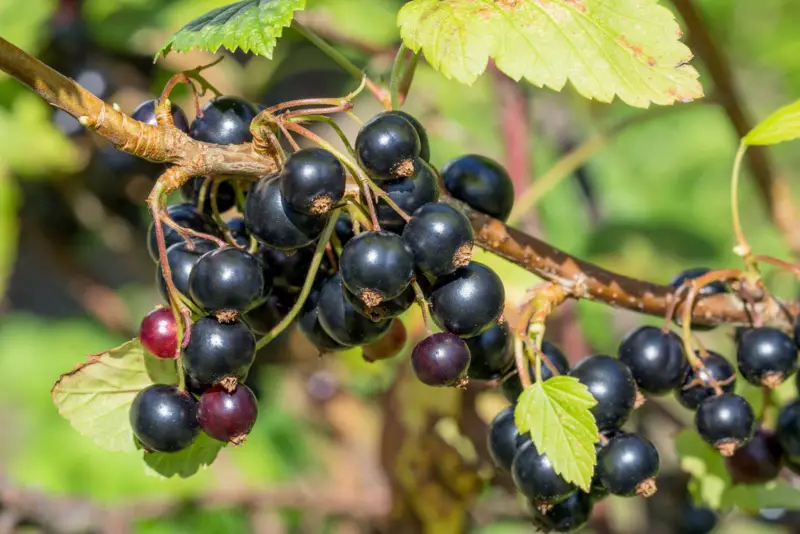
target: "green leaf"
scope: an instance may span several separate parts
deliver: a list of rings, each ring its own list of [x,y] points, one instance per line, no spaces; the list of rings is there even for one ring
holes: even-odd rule
[[[654,0],[550,0],[546,2],[531,0],[413,0],[403,6],[397,17],[403,41],[414,51],[423,51],[428,62],[446,76],[470,85],[485,70],[490,57],[494,59],[499,69],[515,80],[525,79],[539,87],[546,86],[559,92],[569,79],[578,92],[587,98],[609,103],[617,94],[624,102],[637,107],[648,107],[650,102],[666,105],[679,101],[686,102],[704,96],[697,71],[686,63],[693,57],[688,48],[678,40],[682,34],[673,14]]]
[[[594,444],[598,441],[598,432],[595,420],[590,410],[596,403],[588,389],[574,377],[557,376],[543,382],[536,382],[520,395],[515,412],[515,422],[521,432],[529,432],[538,451],[547,456],[556,472],[569,482],[574,483],[584,490],[589,491],[596,460]]]
[[[784,482],[774,481],[764,485],[736,485],[726,490],[723,501],[726,507],[737,507],[743,511],[754,512],[764,508],[786,508],[796,510],[800,509],[800,490]]]
[[[139,391],[154,383],[177,384],[177,376],[174,360],[158,359],[146,353],[137,338],[109,351],[90,356],[87,362],[79,365],[72,371],[61,376],[51,391],[54,402],[60,414],[80,433],[92,439],[98,445],[111,451],[135,452],[137,448],[129,422],[129,411],[134,398]]]
[[[148,473],[168,478],[175,476],[186,478],[190,477],[197,473],[200,468],[204,468],[213,463],[218,453],[225,445],[224,443],[213,439],[202,432],[189,448],[175,453],[145,452],[144,457]]]
[[[775,144],[795,139],[800,137],[800,100],[777,110],[753,128],[743,139],[744,143],[750,145],[768,145]]]
[[[246,52],[250,51],[271,59],[273,50],[285,27],[291,24],[295,10],[302,10],[305,6],[306,0],[246,0],[215,9],[190,22],[172,36],[156,55],[156,60],[159,54],[167,55],[172,49],[178,52],[186,52],[194,48],[215,52],[221,46],[233,52],[238,48]]]
[[[695,499],[699,502],[715,510],[723,508],[724,495],[731,486],[732,482],[730,475],[725,465],[724,459],[714,448],[707,444],[703,440],[695,430],[685,429],[679,433],[675,440],[676,448],[679,457],[681,469],[690,474],[693,478],[690,488]]]
[[[7,279],[11,272],[16,256],[18,229],[17,209],[19,196],[16,184],[4,169],[0,166],[0,301],[5,291]]]

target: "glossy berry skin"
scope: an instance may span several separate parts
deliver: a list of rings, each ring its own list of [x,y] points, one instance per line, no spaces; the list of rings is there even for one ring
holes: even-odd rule
[[[212,317],[204,317],[196,321],[190,328],[188,344],[183,349],[183,364],[186,372],[198,381],[207,384],[216,384],[226,378],[232,377],[240,381],[244,380],[255,357],[255,338],[252,331],[244,322],[237,320],[222,324]]]
[[[382,231],[368,231],[360,234],[349,241],[343,249],[340,259],[339,271],[343,282],[348,291],[357,296],[369,306],[376,306],[383,302],[400,296],[406,289],[414,274],[414,258],[411,251],[401,237],[393,233]]]
[[[583,383],[598,402],[591,410],[600,432],[607,432],[619,429],[629,417],[634,407],[637,392],[634,379],[629,368],[616,359],[606,355],[594,355],[586,358],[580,362],[568,373]]]
[[[334,231],[336,236],[339,240],[340,243],[343,247],[348,241],[354,237],[354,232],[352,222],[348,213],[341,213],[336,221]]]
[[[711,272],[712,269],[701,267],[684,270],[677,275],[669,282],[670,286],[676,289],[680,287],[685,283]],[[703,296],[707,296],[724,293],[728,291],[727,286],[723,283],[719,281],[714,281],[709,284],[704,286],[699,290],[698,295]]]
[[[406,177],[413,173],[413,162],[420,155],[421,145],[419,136],[413,125],[402,117],[395,114],[384,112],[375,116],[364,125],[356,136],[355,149],[358,161],[361,167],[376,180],[382,181]]]
[[[195,118],[190,127],[189,135],[197,140],[209,143],[223,145],[240,144],[252,141],[252,135],[250,131],[250,123],[258,112],[257,108],[252,104],[244,99],[234,96],[219,96],[202,107],[202,115]]]
[[[344,168],[337,158],[326,150],[319,148],[307,148],[295,152],[288,158],[280,174],[280,188],[283,199],[295,210],[305,214],[320,215],[326,213],[342,199],[345,190],[346,180]]]
[[[654,480],[659,471],[660,463],[659,455],[654,445],[648,440],[638,434],[622,433],[609,440],[608,444],[600,449],[597,460],[597,475],[600,482],[607,491],[614,495],[629,497],[637,495],[650,496],[656,491]]]
[[[755,424],[755,417],[752,408],[744,398],[734,394],[724,394],[706,399],[700,404],[695,415],[695,424],[700,435],[705,441],[719,450],[725,456],[730,456],[738,448],[746,443],[753,435]]]
[[[395,115],[401,117],[409,122],[415,129],[420,139],[420,152],[419,157],[427,162],[430,160],[430,148],[428,136],[426,131],[422,124],[413,116],[410,114],[401,110],[394,110],[386,112],[389,115]]]
[[[257,335],[263,335],[267,333],[279,323],[289,312],[297,300],[298,294],[281,287],[277,287],[272,290],[263,303],[243,314],[242,319]]]
[[[173,312],[167,308],[156,308],[150,312],[144,317],[140,326],[139,338],[143,347],[149,352],[158,358],[171,359],[177,357],[177,328]]]
[[[688,361],[685,355],[681,338],[672,332],[664,333],[661,329],[651,326],[643,326],[634,330],[627,335],[620,345],[618,353],[619,359],[630,368],[633,376],[639,388],[648,393],[656,395],[664,394],[682,385],[690,368]]]
[[[191,394],[181,391],[175,386],[159,384],[153,384],[138,392],[130,408],[129,417],[133,433],[146,450],[160,452],[177,452],[190,446],[200,431],[196,416],[197,404]]]
[[[708,356],[702,359],[705,370],[698,373],[691,368],[682,386],[675,391],[677,400],[685,407],[692,410],[696,409],[702,401],[714,395],[715,391],[710,384],[709,377],[715,380],[724,393],[733,393],[735,388],[736,374],[734,367],[726,358],[712,351],[708,351]]]
[[[419,208],[405,227],[401,236],[413,254],[416,267],[427,275],[438,277],[452,273],[458,268],[468,265],[472,257],[474,233],[469,219],[458,210],[446,204],[430,203]]]
[[[537,504],[553,504],[565,499],[576,490],[575,486],[567,482],[555,472],[551,463],[547,456],[539,453],[532,441],[528,441],[519,448],[512,462],[511,471],[512,477],[517,488],[523,495]]]
[[[411,357],[412,368],[417,378],[423,383],[430,386],[453,386],[462,387],[466,382],[466,374],[470,361],[470,354],[466,343],[458,337],[448,332],[442,332],[433,334],[422,340],[414,347]]]
[[[506,170],[497,162],[489,158],[474,154],[459,157],[447,163],[441,170],[444,186],[452,196],[464,202],[474,209],[505,222],[511,213],[514,201],[514,189],[513,184]]]
[[[755,385],[763,385],[773,388],[778,386],[788,377],[797,371],[797,348],[791,338],[780,330],[766,327],[748,329],[738,341],[737,356],[737,363],[739,371],[746,380]]]
[[[783,449],[775,434],[768,430],[760,428],[755,433],[750,441],[735,451],[732,456],[725,458],[725,463],[735,483],[748,484],[757,484],[769,482],[777,477],[782,467]]]
[[[157,99],[152,99],[143,102],[135,109],[131,116],[135,120],[154,126],[158,126],[155,112],[155,108],[157,103]],[[174,125],[178,129],[187,134],[189,130],[189,123],[184,111],[178,106],[172,103],[171,108],[171,113]]]
[[[202,212],[208,216],[213,215],[213,206],[211,201],[213,188],[213,183],[203,176],[197,176],[191,178],[181,186],[180,190],[183,197],[195,206],[199,207],[201,203],[201,193],[202,195]],[[216,198],[217,211],[222,214],[234,207],[236,203],[236,193],[234,185],[230,180],[222,180],[217,187]]]
[[[533,515],[533,523],[537,529],[543,532],[557,532],[561,533],[576,532],[582,528],[588,522],[592,512],[593,505],[590,495],[581,491],[576,491],[564,500],[555,504],[544,512],[538,509],[536,502],[530,502],[529,507]]]
[[[360,313],[373,321],[378,322],[382,320],[399,316],[410,308],[415,301],[415,293],[412,287],[408,286],[399,297],[392,299],[383,301],[376,306],[370,307],[365,304],[360,298],[345,290],[345,299]]]
[[[516,426],[514,418],[514,406],[509,406],[500,411],[490,424],[487,439],[488,450],[493,461],[496,467],[505,471],[510,471],[514,458],[521,447],[531,440],[528,434],[521,434]]]
[[[181,242],[171,246],[167,251],[167,261],[170,268],[172,280],[177,290],[188,298],[189,296],[189,282],[192,270],[201,256],[215,248],[216,244],[203,240],[198,240],[194,242],[194,248],[191,250],[186,242]],[[156,266],[156,276],[160,292],[165,301],[169,302],[166,285],[160,264]]]
[[[696,506],[690,502],[686,502],[683,506],[680,511],[676,530],[676,534],[708,534],[712,532],[716,526],[718,521],[718,516],[714,511],[708,508]]]
[[[570,371],[570,367],[569,362],[560,349],[553,344],[547,341],[543,341],[541,348],[543,353],[560,374],[558,375],[567,375]],[[501,383],[501,391],[507,400],[512,404],[516,403],[519,395],[524,391],[518,374],[514,373]],[[542,377],[545,381],[554,376],[549,367],[543,363],[541,369]],[[533,365],[529,362],[529,374],[532,381],[536,381]]]
[[[359,313],[347,300],[344,294],[346,290],[339,274],[331,277],[322,285],[317,308],[318,320],[324,331],[334,340],[341,345],[348,346],[359,346],[368,344],[376,340],[388,331],[391,325],[391,319],[375,322]]]
[[[372,343],[363,347],[362,352],[363,359],[369,362],[390,359],[396,356],[402,352],[406,344],[408,335],[404,324],[400,319],[392,319],[391,326],[388,332]]]
[[[782,447],[787,458],[794,463],[800,462],[800,398],[795,400],[783,406],[779,413],[778,420],[775,433],[779,442]]]
[[[505,300],[504,286],[498,275],[488,267],[478,262],[472,262],[468,265],[460,268],[448,275],[438,278],[431,292],[431,310],[433,319],[440,327],[461,337],[474,337],[490,327],[502,314]]]
[[[513,337],[507,323],[498,323],[477,336],[465,339],[470,350],[471,358],[468,374],[469,379],[484,380],[491,380],[503,377],[509,372],[514,365],[513,342]]]
[[[209,233],[209,229],[210,225],[208,219],[196,210],[194,205],[186,203],[169,206],[167,209],[168,214],[173,221],[183,227],[202,232]],[[153,223],[151,223],[147,234],[148,251],[153,261],[158,261],[159,257],[157,243],[157,238]],[[173,229],[162,223],[165,245],[168,248],[177,243],[184,241],[182,237]]]
[[[200,257],[193,268],[189,281],[189,289],[192,300],[207,312],[212,313],[222,310],[244,310],[265,294],[265,285],[272,281],[265,281],[263,266],[257,258],[246,251],[235,247],[226,247],[213,250]]]
[[[200,396],[197,407],[197,419],[203,431],[212,438],[220,441],[240,444],[253,428],[258,414],[258,407],[256,398],[252,391],[245,384],[238,384],[233,392],[228,392],[224,388],[217,386],[207,390]]]
[[[280,193],[280,183],[275,176],[263,178],[251,189],[247,197],[244,215],[246,227],[255,238],[264,244],[282,250],[294,250],[310,244],[317,238],[324,228],[326,218],[322,216],[309,215],[298,212],[285,203]]]
[[[414,170],[411,176],[381,183],[381,187],[390,199],[401,209],[406,213],[410,215],[426,204],[436,202],[439,197],[438,179],[432,167],[419,157],[414,162]],[[406,224],[405,220],[391,207],[381,199],[377,199],[376,212],[382,229],[397,233],[401,233]]]
[[[318,311],[317,306],[320,298],[321,290],[326,281],[321,280],[316,282],[303,305],[298,315],[297,320],[298,329],[306,338],[312,344],[322,353],[333,352],[347,349],[348,347],[333,339],[325,330],[319,322]]]

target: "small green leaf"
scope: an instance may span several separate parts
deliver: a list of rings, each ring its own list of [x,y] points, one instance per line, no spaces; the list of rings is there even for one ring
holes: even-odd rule
[[[159,54],[167,55],[171,50],[186,52],[194,48],[215,52],[221,46],[233,52],[238,48],[246,52],[250,51],[271,59],[273,50],[285,27],[291,24],[295,11],[304,9],[306,0],[245,0],[215,9],[190,22],[172,36],[156,55],[156,60]]]
[[[733,482],[725,465],[724,459],[714,448],[707,444],[703,440],[695,430],[685,429],[679,433],[675,440],[676,448],[679,457],[681,469],[691,475],[693,479],[690,489],[695,499],[699,502],[715,510],[723,508],[724,495]]]
[[[764,508],[786,508],[794,510],[800,509],[800,490],[784,482],[774,481],[764,485],[736,485],[728,489],[725,493],[723,500],[726,507],[736,507],[747,512],[755,512]]]
[[[662,105],[689,101],[704,96],[697,71],[686,63],[693,57],[690,50],[678,40],[682,34],[673,14],[654,0],[463,0],[414,0],[405,4],[398,14],[398,24],[404,44],[416,52],[422,50],[430,64],[449,78],[470,84],[485,71],[490,57],[494,59],[498,68],[516,81],[524,78],[534,85],[560,91],[569,79],[583,97],[609,103],[617,94],[624,102],[637,107],[648,107],[651,102]]]
[[[748,145],[768,145],[775,144],[795,139],[800,137],[800,100],[777,110],[752,129],[743,139],[744,143]]]
[[[543,382],[536,382],[520,395],[515,412],[515,422],[521,432],[529,432],[538,451],[547,456],[556,472],[569,482],[574,483],[584,490],[589,491],[596,460],[594,444],[598,441],[598,432],[595,420],[590,410],[596,403],[588,389],[574,377],[557,376]]]
[[[168,478],[175,476],[186,478],[193,476],[199,470],[212,464],[220,450],[224,447],[225,443],[212,439],[202,432],[189,448],[175,453],[162,453],[158,452],[144,453],[144,460],[146,464],[147,473]]]
[[[16,184],[5,170],[0,166],[0,301],[5,291],[7,279],[15,262],[17,246],[18,228],[17,208],[19,197]]]
[[[137,338],[107,352],[90,356],[88,362],[79,365],[72,371],[61,376],[51,391],[54,403],[62,417],[68,420],[78,432],[92,439],[98,445],[111,451],[135,452],[137,448],[129,422],[130,407],[138,391],[154,383],[177,384],[177,376],[174,360],[158,359],[146,353]]]

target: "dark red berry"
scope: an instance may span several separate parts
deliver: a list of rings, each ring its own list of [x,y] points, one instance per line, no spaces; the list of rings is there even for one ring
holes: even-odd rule
[[[221,96],[213,99],[203,106],[202,115],[195,118],[190,127],[189,135],[195,139],[205,142],[222,145],[240,144],[252,141],[252,135],[250,131],[250,123],[258,112],[255,106],[242,98],[234,96]]]
[[[175,385],[154,384],[138,392],[131,405],[129,417],[133,433],[146,450],[160,452],[177,452],[190,446],[198,434],[200,429],[197,420],[197,403],[190,393],[180,391]]]
[[[439,197],[438,177],[432,167],[423,160],[419,158],[414,161],[414,170],[411,176],[381,183],[380,185],[387,195],[401,210],[410,215],[426,204],[436,202]],[[401,233],[406,224],[405,220],[391,207],[384,200],[379,198],[376,207],[378,219],[382,229],[396,233]]]
[[[416,266],[419,270],[431,276],[438,277],[452,273],[458,268],[467,266],[471,262],[474,236],[470,220],[458,210],[446,204],[431,203],[423,206],[415,212],[403,231],[403,239],[413,253]]]
[[[488,450],[493,461],[498,468],[506,471],[510,471],[514,458],[521,447],[530,440],[529,434],[521,434],[515,423],[513,405],[501,410],[489,426],[489,431],[487,440]]]
[[[346,179],[344,168],[337,158],[326,150],[319,148],[307,148],[295,152],[288,158],[280,175],[280,188],[283,199],[294,209],[302,213],[317,215],[325,214],[341,201],[345,191]]]
[[[778,440],[789,460],[795,463],[800,462],[800,399],[796,399],[781,408],[779,414],[775,432]]]
[[[752,438],[755,425],[755,418],[752,408],[744,398],[734,394],[724,394],[706,399],[699,406],[695,416],[695,424],[700,435],[705,441],[716,448],[725,456],[730,456],[740,447]]]
[[[222,324],[212,317],[204,317],[194,323],[188,331],[189,341],[183,349],[183,365],[187,373],[200,382],[206,384],[215,384],[234,379],[241,382],[245,379],[255,356],[255,338],[253,332],[245,323],[238,320]],[[227,383],[222,385],[228,387]]]
[[[743,377],[749,382],[755,385],[774,388],[781,384],[785,379],[797,371],[797,349],[791,337],[777,329],[765,327],[751,329],[742,334],[738,342],[737,355],[738,368]]]
[[[462,337],[474,337],[490,327],[502,315],[505,299],[505,292],[503,284],[499,277],[492,269],[478,262],[472,262],[468,265],[460,268],[448,275],[438,278],[431,292],[431,310],[434,321],[443,329]]]
[[[701,359],[704,369],[697,371],[691,368],[682,386],[676,390],[676,397],[683,406],[693,410],[697,408],[701,402],[715,394],[711,381],[712,378],[725,393],[733,393],[736,379],[735,369],[724,357],[712,351],[707,351],[707,357]]]
[[[442,169],[442,178],[446,189],[454,197],[464,202],[476,210],[503,221],[508,220],[514,201],[514,191],[513,184],[506,170],[497,162],[489,158],[478,155],[465,155],[448,162]]]
[[[241,444],[254,426],[258,413],[258,407],[256,398],[252,391],[245,384],[238,384],[232,393],[219,386],[206,390],[200,397],[197,408],[197,419],[203,431],[211,437],[220,441],[232,443],[236,445]]]
[[[414,161],[420,154],[421,144],[419,136],[413,125],[402,117],[388,112],[384,112],[375,116],[363,126],[356,137],[355,150],[360,166],[375,179],[381,181],[407,177],[412,175],[414,171]]]
[[[396,115],[403,118],[413,125],[420,139],[420,152],[419,157],[427,162],[430,158],[430,150],[429,141],[426,130],[423,126],[415,117],[408,113],[401,110],[393,110],[391,111],[385,112],[390,115]]]
[[[152,99],[143,102],[135,109],[131,116],[135,120],[146,123],[152,126],[158,126],[155,112],[155,108],[157,103],[157,99]],[[187,117],[181,108],[177,105],[173,103],[171,106],[171,113],[174,125],[178,129],[187,134],[189,130],[189,125]]]
[[[616,359],[606,355],[594,355],[586,358],[580,362],[568,373],[586,386],[598,403],[591,409],[600,432],[607,432],[619,429],[625,422],[633,411],[637,393],[635,382],[629,368]]]
[[[371,362],[382,360],[390,359],[400,354],[406,345],[407,337],[407,331],[404,324],[401,320],[394,318],[388,332],[375,341],[363,347],[362,352],[364,360]]]
[[[569,362],[560,349],[553,344],[547,341],[543,341],[541,347],[542,352],[547,358],[551,365],[558,371],[558,375],[567,375],[570,371],[570,367]],[[508,401],[513,404],[517,402],[518,397],[522,394],[523,388],[518,374],[514,373],[503,381],[501,385],[501,391]],[[543,360],[541,368],[542,377],[545,381],[554,376],[549,366],[548,367]],[[534,382],[536,381],[535,372],[532,361],[528,365],[530,378]]]
[[[169,216],[174,222],[183,227],[200,232],[209,233],[211,225],[207,218],[197,211],[194,205],[186,203],[169,206],[167,212]],[[156,233],[152,222],[149,228],[147,237],[148,251],[153,261],[158,261],[159,258]],[[165,247],[168,248],[173,245],[184,241],[184,239],[172,228],[162,223],[162,228],[164,232],[164,237]]]
[[[148,313],[143,319],[140,327],[139,338],[143,347],[152,354],[160,358],[177,358],[177,328],[173,311],[167,308],[157,308]]]
[[[656,490],[655,478],[659,472],[660,462],[658,453],[654,445],[647,439],[637,434],[619,433],[600,449],[597,459],[597,473],[598,479],[604,488],[613,495],[630,497],[636,495],[648,497],[654,494]]]
[[[620,345],[618,355],[620,360],[629,367],[634,378],[640,389],[648,393],[656,395],[664,394],[682,385],[689,370],[689,364],[685,355],[681,338],[672,332],[664,332],[659,328],[651,326],[643,326],[634,330],[627,335]]]
[[[564,533],[577,531],[587,524],[592,512],[593,504],[590,495],[581,491],[576,491],[565,499],[549,507],[543,508],[534,501],[529,501],[529,507],[533,516],[533,523],[537,529],[543,532],[555,532]]]
[[[540,454],[532,441],[526,441],[518,450],[512,462],[511,473],[517,489],[526,497],[538,505],[551,505],[566,499],[576,490],[575,486],[569,483],[556,473],[551,462],[546,455]]]
[[[379,338],[387,332],[391,325],[391,319],[375,322],[361,314],[349,303],[344,294],[346,290],[342,283],[341,278],[338,274],[328,279],[322,286],[317,308],[318,322],[327,334],[340,345],[349,346],[359,346],[371,343]]]
[[[202,255],[214,249],[216,245],[210,241],[200,240],[195,240],[191,249],[187,243],[183,241],[171,246],[167,251],[167,262],[170,268],[172,280],[177,290],[189,299],[189,280],[194,266]],[[156,265],[156,276],[160,292],[165,302],[169,302],[166,284],[161,265]]]
[[[433,334],[422,340],[414,347],[411,357],[412,369],[419,380],[428,386],[451,386],[462,387],[467,383],[466,374],[470,361],[470,355],[469,350],[465,342],[457,336],[448,332],[442,332]]]
[[[725,458],[725,463],[735,483],[750,484],[760,484],[768,482],[776,478],[781,470],[783,450],[775,434],[767,429],[760,428],[755,433],[750,441],[735,451],[733,455]]]
[[[258,259],[244,250],[234,247],[226,247],[213,250],[200,257],[195,264],[189,280],[189,290],[192,300],[206,311],[210,313],[221,311],[241,311],[247,308],[257,300],[268,293],[265,289],[265,284],[271,284],[271,280],[265,281],[263,266]]]
[[[471,359],[468,375],[470,379],[483,380],[491,380],[503,377],[509,372],[514,365],[513,337],[507,323],[496,324],[479,335],[474,337],[465,339],[470,351]]]
[[[401,237],[393,233],[381,231],[362,232],[349,241],[342,251],[339,264],[341,279],[348,291],[357,296],[369,307],[377,306],[384,301],[399,297],[406,289],[414,274],[414,258],[409,248]]]

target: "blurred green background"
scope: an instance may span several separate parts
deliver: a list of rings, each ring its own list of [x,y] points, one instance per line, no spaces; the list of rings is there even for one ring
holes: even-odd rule
[[[7,76],[0,74],[0,378],[0,435],[0,480],[3,488],[19,487],[121,507],[144,499],[169,500],[206,494],[209,489],[261,489],[297,480],[331,480],[334,488],[351,475],[353,458],[330,450],[331,433],[352,432],[374,450],[379,401],[405,362],[364,365],[357,351],[321,361],[291,332],[269,346],[260,357],[258,380],[262,415],[245,447],[225,450],[214,466],[189,480],[163,480],[146,475],[139,457],[101,451],[58,416],[48,393],[55,379],[91,354],[115,346],[134,335],[142,315],[160,302],[144,237],[149,222],[143,203],[159,167],[132,159],[85,132]],[[664,113],[585,101],[568,88],[560,94],[521,85],[531,127],[527,145],[530,181],[545,171],[567,150],[628,116],[655,114],[618,134],[574,176],[568,176],[538,202],[520,224],[558,247],[620,273],[662,283],[684,268],[735,266],[729,204],[730,169],[738,140],[724,111],[711,100],[678,106]],[[210,53],[173,54],[152,64],[153,53],[183,23],[225,2],[217,0],[0,0],[0,35],[130,112],[143,100],[156,96],[172,73],[209,62]],[[754,2],[694,1],[729,61],[749,115],[757,119],[800,96],[799,3],[774,0]],[[499,109],[502,101],[495,76],[486,74],[471,88],[447,80],[421,62],[405,109],[421,119],[432,139],[432,162],[437,166],[462,153],[476,152],[504,161],[505,155]],[[290,29],[286,31],[271,59],[219,52],[229,57],[207,75],[219,89],[269,105],[288,99],[346,94],[355,82]],[[401,0],[311,0],[302,20],[335,43],[347,36],[340,50],[376,78],[385,80],[399,36],[393,21]],[[359,521],[326,520],[313,511],[260,514],[224,504],[220,507],[184,507],[163,517],[133,522],[135,532],[368,532]],[[559,328],[569,347],[581,332],[589,351],[614,353],[622,333],[642,321],[639,316],[581,302],[567,319],[579,329]],[[663,508],[637,500],[611,499],[598,532],[676,532],[680,497]],[[742,215],[751,244],[761,253],[790,257],[784,241],[767,216],[751,181],[743,180]],[[800,532],[798,517],[787,512],[775,514],[784,524],[737,514],[723,518],[717,532]],[[518,302],[535,278],[499,260],[488,260],[506,280],[510,304]],[[769,149],[777,171],[800,194],[794,171],[800,164],[796,143]],[[528,533],[532,527],[518,520],[472,518],[471,531],[486,534]],[[767,271],[767,280],[779,294],[793,298],[798,290],[791,276]],[[702,338],[730,356],[730,332],[720,331]],[[342,395],[356,403],[342,415],[318,400]],[[492,392],[477,411],[487,420],[503,404]],[[668,472],[676,471],[668,434],[658,442]],[[193,103],[185,87],[178,88],[174,100],[192,117]],[[363,96],[355,111],[364,119],[379,110],[376,104]],[[704,65],[695,60],[708,96],[715,92]],[[346,440],[338,446],[346,452],[356,447]],[[354,136],[356,126],[344,120],[347,133]],[[648,427],[644,414],[635,425]],[[569,354],[574,362],[586,354]],[[680,410],[667,400],[667,410]]]

